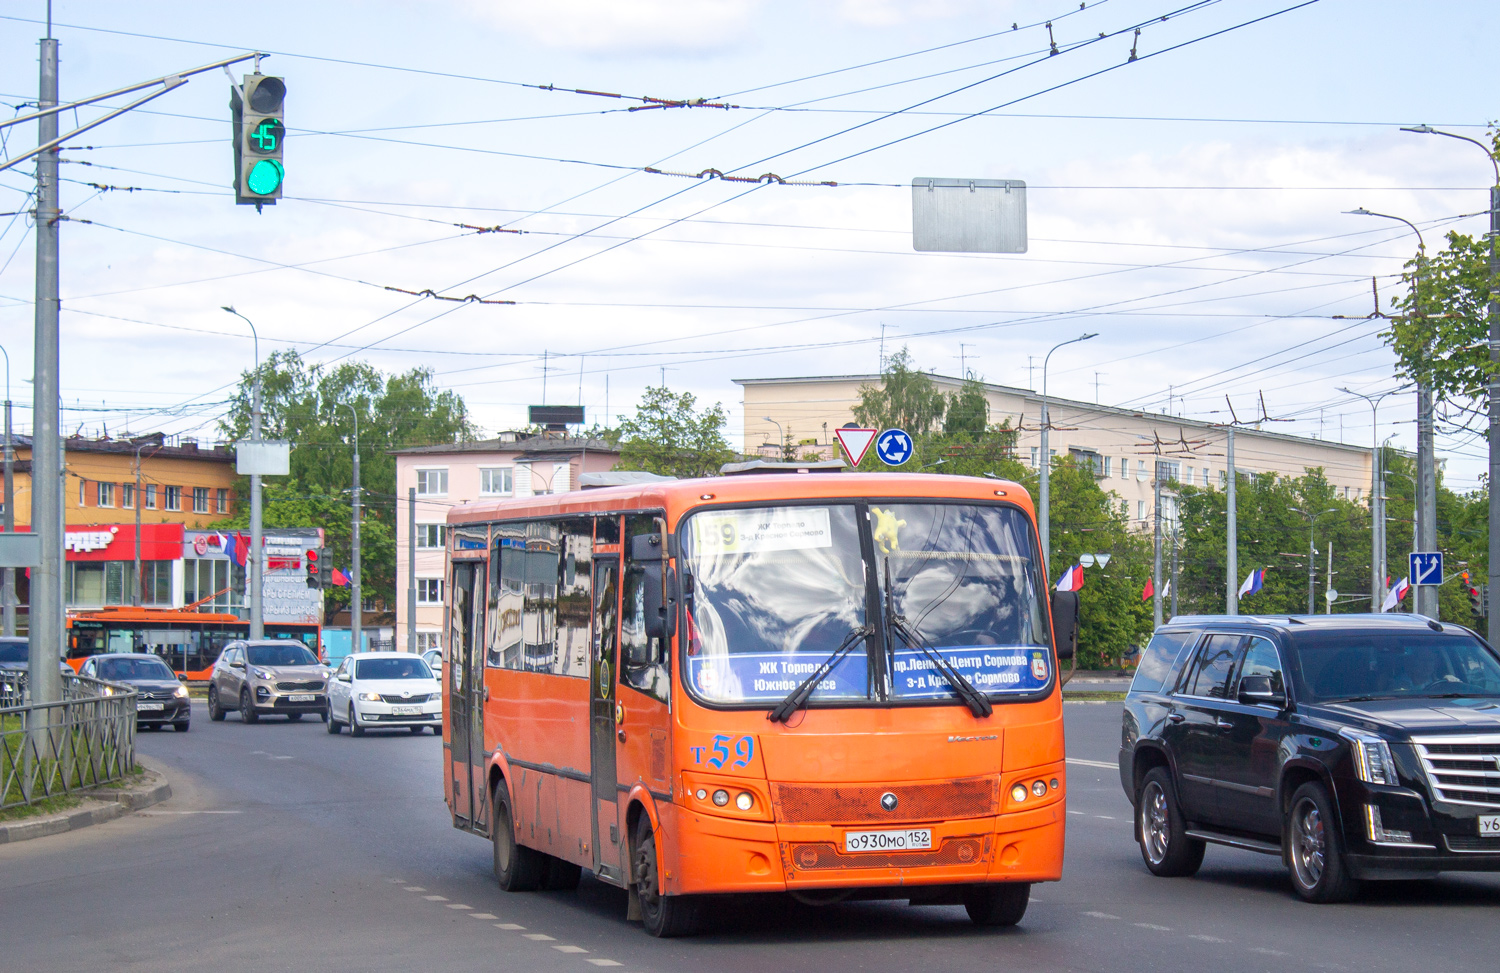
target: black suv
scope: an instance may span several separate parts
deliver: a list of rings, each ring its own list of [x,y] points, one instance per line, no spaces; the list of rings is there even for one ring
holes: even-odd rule
[[[1280,856],[1289,867],[1297,893],[1308,901],[1329,902],[1351,898],[1361,880],[1429,877],[1446,870],[1500,871],[1500,657],[1471,630],[1413,615],[1334,615],[1330,616],[1178,616],[1158,630],[1144,653],[1125,703],[1119,764],[1122,785],[1134,806],[1136,833],[1146,865],[1157,876],[1189,876],[1199,869],[1208,842]]]

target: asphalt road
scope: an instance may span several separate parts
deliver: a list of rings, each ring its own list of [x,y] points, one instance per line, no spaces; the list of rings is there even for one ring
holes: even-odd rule
[[[724,901],[708,932],[691,940],[656,941],[625,919],[625,893],[588,880],[574,893],[504,894],[492,882],[487,842],[451,829],[441,797],[439,738],[398,733],[329,737],[318,721],[212,724],[198,705],[191,734],[142,733],[142,757],[171,774],[175,797],[153,809],[77,833],[0,847],[0,969],[35,971],[157,970],[352,971],[514,970],[578,973],[600,967],[679,973],[827,973],[848,970],[1192,970],[1207,973],[1293,969],[1466,971],[1495,970],[1494,910],[1500,903],[1500,877],[1448,875],[1434,881],[1375,884],[1354,904],[1312,907],[1294,899],[1278,860],[1212,847],[1197,879],[1160,880],[1146,873],[1131,835],[1130,812],[1113,769],[1120,705],[1071,703],[1066,706],[1070,760],[1068,859],[1062,883],[1037,887],[1024,923],[1015,930],[977,931],[959,908],[855,902],[817,909],[781,899]]]

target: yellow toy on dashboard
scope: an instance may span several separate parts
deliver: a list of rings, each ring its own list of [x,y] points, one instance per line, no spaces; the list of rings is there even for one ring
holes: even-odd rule
[[[889,553],[894,549],[899,551],[899,529],[906,526],[907,522],[903,519],[898,519],[893,511],[872,507],[871,509],[875,522],[873,533],[874,541],[879,544],[883,553]]]

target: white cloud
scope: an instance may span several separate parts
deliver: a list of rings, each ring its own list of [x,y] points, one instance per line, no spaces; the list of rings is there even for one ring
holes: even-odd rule
[[[972,13],[978,8],[988,17],[993,15],[995,3],[982,4],[971,0],[837,0],[837,15],[840,19],[863,26],[881,27],[903,24],[921,20],[945,19]]]
[[[471,13],[508,30],[515,30],[549,47],[578,52],[617,54],[646,53],[701,54],[726,50],[744,41],[761,0],[549,0],[543,4],[524,0],[466,0]]]

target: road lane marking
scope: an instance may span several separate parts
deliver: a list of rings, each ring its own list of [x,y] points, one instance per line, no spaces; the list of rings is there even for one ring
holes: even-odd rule
[[[1085,812],[1070,810],[1067,813],[1071,815],[1081,816],[1085,816]]]
[[[588,952],[586,949],[571,945],[556,945],[551,948],[560,952],[571,954],[580,954]]]
[[[1163,932],[1172,931],[1171,927],[1168,927],[1150,923],[1138,922],[1137,923],[1133,923],[1133,925],[1140,928]]]
[[[1103,912],[1093,911],[1087,911],[1082,914],[1084,915],[1097,918],[1112,920],[1117,920],[1121,917]]]
[[[244,812],[240,810],[162,810],[158,811],[149,811],[141,812],[139,816],[174,816],[203,814],[226,815],[236,815]]]
[[[585,961],[598,967],[614,967],[622,965],[621,963],[608,959],[594,958],[590,958]]]
[[[555,938],[545,934],[535,933],[524,933],[524,938],[540,942],[550,942],[555,941]]]
[[[1251,947],[1250,951],[1265,955],[1281,957],[1289,955],[1287,953],[1273,949],[1262,947]]]
[[[419,886],[406,886],[403,890],[410,892],[425,892],[427,888]]]
[[[439,895],[426,895],[422,897],[428,901],[441,902],[446,902],[448,901],[447,897]]]
[[[1104,815],[1096,815],[1098,814],[1092,816],[1100,819],[1109,820],[1116,820],[1116,818],[1112,816]]]
[[[480,919],[493,920],[498,918],[496,915],[488,913],[478,912],[470,913],[470,917]]]
[[[1215,944],[1225,944],[1229,940],[1202,934],[1189,934],[1188,938]]]
[[[473,906],[466,904],[460,904],[450,903],[445,906],[451,909],[468,911],[473,909]]]
[[[526,928],[525,926],[513,923],[496,923],[495,925],[497,928],[514,931],[518,930],[522,930]]]
[[[1114,763],[1084,759],[1080,758],[1068,757],[1065,763],[1076,765],[1104,769],[1119,770],[1118,764]]]

